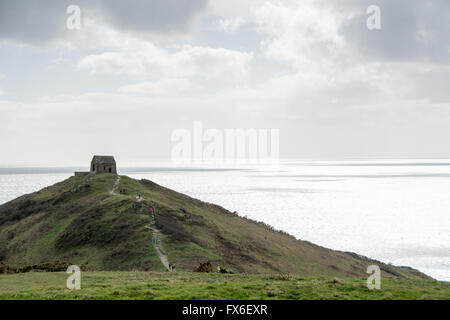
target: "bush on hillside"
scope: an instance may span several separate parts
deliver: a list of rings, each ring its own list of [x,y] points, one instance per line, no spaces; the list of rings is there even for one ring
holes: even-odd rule
[[[213,272],[213,268],[211,263],[212,262],[208,261],[204,263],[200,263],[199,267],[194,270],[194,272],[198,272],[209,273]]]

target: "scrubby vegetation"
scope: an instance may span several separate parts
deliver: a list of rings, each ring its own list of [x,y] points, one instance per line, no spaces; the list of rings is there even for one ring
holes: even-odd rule
[[[0,274],[23,273],[32,271],[49,272],[57,272],[66,271],[71,264],[72,263],[61,261],[53,261],[55,262],[50,262],[36,265],[32,265],[16,268],[7,265],[3,262],[0,262]]]

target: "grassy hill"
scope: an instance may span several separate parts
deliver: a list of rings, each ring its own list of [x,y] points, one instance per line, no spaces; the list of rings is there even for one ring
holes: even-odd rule
[[[191,271],[203,262],[211,261],[215,269],[219,265],[238,273],[263,274],[292,274],[304,276],[367,278],[366,267],[374,263],[380,266],[383,277],[410,279],[427,279],[427,276],[411,268],[388,265],[353,253],[334,251],[295,238],[285,233],[276,231],[264,224],[240,217],[219,206],[200,201],[145,180],[138,181],[122,175],[119,181],[116,175],[108,174],[75,176],[35,193],[26,195],[0,206],[0,261],[12,267],[21,267],[55,261],[64,261],[81,266],[83,270],[102,270],[106,271],[133,270],[161,272],[166,270],[152,241],[153,232],[157,232],[159,247],[171,264],[175,265],[178,271]],[[151,207],[155,208],[155,219],[152,218]],[[142,196],[142,202],[136,199],[137,194]]]

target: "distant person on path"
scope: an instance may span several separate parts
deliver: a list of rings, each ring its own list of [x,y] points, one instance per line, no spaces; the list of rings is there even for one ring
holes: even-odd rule
[[[153,235],[152,240],[153,244],[156,244],[156,237],[154,236]]]

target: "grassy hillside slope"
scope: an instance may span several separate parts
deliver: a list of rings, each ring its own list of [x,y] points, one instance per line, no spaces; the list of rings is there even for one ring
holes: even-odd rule
[[[61,260],[79,265],[85,270],[142,270],[161,271],[165,270],[151,242],[152,234],[147,227],[151,221],[151,206],[156,208],[156,226],[161,232],[161,243],[170,262],[179,270],[192,271],[200,262],[211,261],[214,266],[220,266],[242,273],[290,273],[305,276],[365,277],[367,265],[378,264],[384,277],[398,277],[414,279],[427,278],[424,274],[408,267],[395,267],[351,253],[334,251],[303,241],[298,240],[291,236],[274,230],[269,226],[240,217],[218,206],[200,201],[145,180],[139,181],[122,175],[116,193],[110,194],[117,177],[109,173],[97,175],[75,176],[38,192],[24,196],[0,206],[0,261],[15,267]],[[141,202],[135,200],[138,193],[144,198]]]

